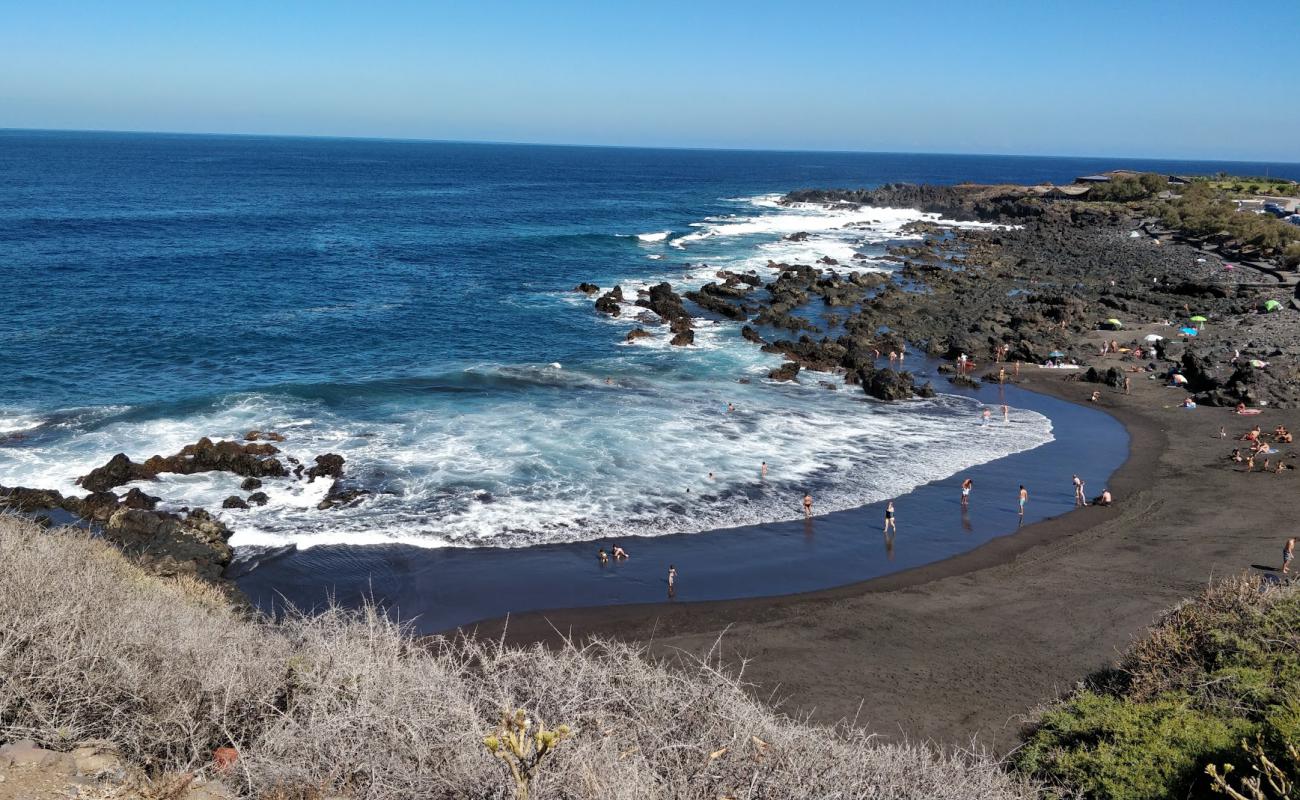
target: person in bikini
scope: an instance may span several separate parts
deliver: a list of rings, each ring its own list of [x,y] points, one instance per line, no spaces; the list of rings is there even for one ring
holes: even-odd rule
[[[886,508],[884,518],[884,533],[888,534],[892,529],[896,534],[896,525],[894,505],[890,500]]]
[[[1283,562],[1281,571],[1284,575],[1289,573],[1290,565],[1294,555],[1296,541],[1296,537],[1291,537],[1285,542],[1282,555]]]
[[[961,485],[961,504],[964,508],[969,505],[970,494],[973,487],[973,479],[969,478],[964,479]]]

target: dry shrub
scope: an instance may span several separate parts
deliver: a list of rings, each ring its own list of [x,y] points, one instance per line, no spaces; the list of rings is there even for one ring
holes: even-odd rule
[[[305,799],[338,794],[361,798],[493,798],[510,796],[511,784],[482,741],[506,710],[520,708],[549,725],[568,724],[573,730],[544,765],[533,786],[533,798],[913,798],[994,799],[1032,797],[1032,788],[1010,777],[984,755],[937,751],[914,744],[881,744],[855,728],[818,726],[787,718],[751,699],[739,677],[711,659],[683,658],[672,666],[652,661],[636,646],[605,642],[519,649],[479,640],[437,638],[418,642],[378,608],[294,616],[276,623],[241,618],[202,587],[149,578],[101,543],[72,532],[47,533],[23,522],[0,518],[0,740],[31,736],[51,746],[91,737],[114,741],[129,759],[157,772],[201,768],[217,746],[234,746],[241,754],[235,774],[224,777],[250,796]]]

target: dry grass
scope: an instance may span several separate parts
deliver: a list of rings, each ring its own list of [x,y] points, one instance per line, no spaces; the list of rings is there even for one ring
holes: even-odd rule
[[[204,585],[149,578],[107,547],[73,531],[49,533],[14,519],[0,518],[0,739],[32,737],[54,747],[90,737],[113,741],[134,764],[160,773],[204,768],[216,747],[233,746],[241,752],[236,774],[225,778],[250,796],[285,798],[343,795],[361,798],[490,798],[510,796],[503,766],[481,743],[506,709],[522,708],[549,725],[569,724],[574,731],[546,762],[533,787],[533,798],[928,798],[1030,798],[1034,793],[983,756],[876,742],[857,729],[820,727],[789,719],[749,698],[740,679],[711,660],[688,660],[670,667],[647,659],[639,648],[602,641],[555,650],[507,648],[491,642],[442,639],[419,643],[377,609],[293,617],[278,623],[244,620]]]

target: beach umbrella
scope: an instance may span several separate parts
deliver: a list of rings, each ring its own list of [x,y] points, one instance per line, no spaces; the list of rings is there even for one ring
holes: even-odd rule
[[[1190,317],[1190,321],[1195,322],[1205,322],[1209,320],[1203,315],[1195,315]]]
[[[1282,305],[1279,301],[1271,299],[1264,302],[1264,307],[1266,311],[1271,312],[1276,311],[1281,309]]]
[[[1252,359],[1249,363],[1254,367],[1259,368],[1263,368],[1267,366],[1266,362],[1256,359]]]
[[[1153,342],[1160,341],[1165,338],[1157,334],[1150,334],[1143,338],[1148,342]]]
[[[1198,335],[1197,329],[1188,327],[1181,328],[1181,333],[1185,335],[1193,337]]]
[[[1172,379],[1173,383],[1177,384],[1182,385],[1187,383],[1187,378],[1181,374],[1173,374]]]

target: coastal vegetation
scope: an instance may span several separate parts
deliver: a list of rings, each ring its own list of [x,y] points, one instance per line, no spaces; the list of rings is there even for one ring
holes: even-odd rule
[[[1155,209],[1165,226],[1199,238],[1227,240],[1232,239],[1263,251],[1265,255],[1282,254],[1290,266],[1300,263],[1300,228],[1268,215],[1242,211],[1221,193],[1212,189],[1209,183],[1192,183],[1184,188],[1181,194],[1159,204]]]
[[[660,663],[635,646],[605,641],[521,649],[469,638],[416,639],[376,607],[270,619],[246,616],[205,582],[149,575],[107,544],[72,530],[47,531],[13,516],[0,518],[0,742],[31,739],[46,747],[68,751],[87,739],[110,743],[125,762],[163,786],[176,773],[214,772],[213,753],[228,747],[238,756],[218,777],[235,791],[250,797],[457,798],[683,798],[756,797],[1006,799],[1033,797],[1033,787],[984,756],[879,741],[856,727],[815,725],[787,717],[750,697],[742,677],[711,658]]]
[[[1167,800],[1210,797],[1289,798],[1300,796],[1300,760],[1295,749],[1300,740],[1300,596],[1291,588],[1271,588],[1259,577],[1239,577],[1211,585],[1201,596],[1167,612],[1113,669],[1093,676],[1073,694],[1041,715],[1014,759],[1016,769],[1058,788],[1060,796],[1080,796],[1102,800]],[[1256,780],[1264,794],[1252,793],[1249,782]]]

